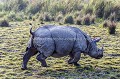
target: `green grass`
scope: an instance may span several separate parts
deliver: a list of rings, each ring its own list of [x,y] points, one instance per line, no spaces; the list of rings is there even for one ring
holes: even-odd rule
[[[103,58],[98,60],[87,56],[82,55],[81,59],[79,62],[81,65],[81,67],[76,67],[72,65],[68,65],[66,61],[70,58],[68,57],[56,58],[51,57],[47,58],[47,62],[50,67],[44,68],[45,67],[41,67],[40,62],[37,61],[35,56],[31,58],[28,64],[28,70],[23,71],[21,68],[22,59],[27,43],[28,40],[30,36],[29,32],[30,26],[29,28],[29,23],[30,21],[26,21],[22,22],[12,22],[10,23],[12,27],[0,27],[0,70],[0,79],[54,79],[58,78],[63,79],[61,78],[70,79],[78,79],[76,78],[85,79],[108,79],[114,77],[117,79],[119,79],[120,77],[120,56],[115,56],[116,54],[120,54],[120,27],[120,23],[118,23],[117,32],[117,34],[115,35],[109,35],[107,29],[101,27],[97,27],[100,25],[84,26],[80,26],[72,25],[81,29],[92,37],[101,37],[102,39],[98,44],[99,47],[103,45],[104,45],[104,56]],[[34,29],[37,28],[39,23],[31,21],[32,24],[33,23]],[[44,23],[47,24],[51,24],[49,23]],[[51,23],[54,24],[54,23],[55,22]]]

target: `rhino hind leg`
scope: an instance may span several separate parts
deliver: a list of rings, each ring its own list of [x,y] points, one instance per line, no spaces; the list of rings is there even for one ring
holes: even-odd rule
[[[30,58],[33,56],[37,54],[37,50],[36,52],[31,52],[29,51],[25,53],[23,57],[22,69],[21,67],[22,70],[26,70],[27,68],[27,64]]]
[[[39,53],[36,58],[37,60],[41,62],[41,66],[43,67],[47,67],[47,64],[45,60],[47,57],[46,57],[41,53]]]
[[[74,64],[76,66],[80,66],[80,64],[78,64],[78,62],[80,59],[80,52],[76,52],[75,54],[71,54],[70,57],[70,59],[68,61],[69,64]]]

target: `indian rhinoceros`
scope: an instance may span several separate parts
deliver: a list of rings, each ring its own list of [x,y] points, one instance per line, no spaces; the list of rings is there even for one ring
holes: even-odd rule
[[[94,58],[99,59],[103,57],[103,48],[99,49],[97,46],[96,42],[99,42],[100,40],[99,38],[95,38],[93,39],[85,33],[79,29],[75,27],[67,26],[61,26],[49,25],[45,25],[40,27],[33,32],[32,33],[32,28],[30,29],[31,37],[28,43],[28,45],[26,49],[26,52],[23,58],[22,70],[27,69],[27,64],[30,58],[36,54],[38,53],[37,57],[35,58],[39,61],[40,61],[42,66],[45,67],[47,66],[47,64],[45,60],[48,57],[52,56],[57,58],[69,55],[70,59],[68,60],[68,64],[74,64],[75,66],[79,66],[78,62],[80,59],[81,53],[86,54]]]

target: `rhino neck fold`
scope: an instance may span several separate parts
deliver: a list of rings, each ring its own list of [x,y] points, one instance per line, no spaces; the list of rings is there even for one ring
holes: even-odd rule
[[[81,32],[84,36],[86,40],[86,44],[87,46],[85,50],[81,52],[83,52],[85,54],[89,54],[91,44],[90,43],[90,37],[89,37],[84,33],[81,31]]]
[[[91,44],[90,43],[86,38],[86,43],[87,47],[86,48],[83,52],[85,54],[89,54]]]

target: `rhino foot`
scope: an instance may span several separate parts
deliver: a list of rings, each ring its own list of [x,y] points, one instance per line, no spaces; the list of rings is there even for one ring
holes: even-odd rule
[[[70,58],[68,61],[68,64],[74,64],[72,63],[71,62],[72,58],[71,60]]]
[[[74,64],[74,66],[79,66],[81,65],[76,62],[71,62],[72,59],[69,59],[68,62],[68,64]]]
[[[43,66],[42,64],[42,67],[51,67],[47,65]]]
[[[43,64],[42,62],[41,66],[44,67],[48,67],[46,63]]]
[[[75,65],[74,66],[80,67],[79,66],[81,65],[77,63],[77,62],[73,64]]]
[[[21,67],[21,70],[27,70],[27,67]]]

